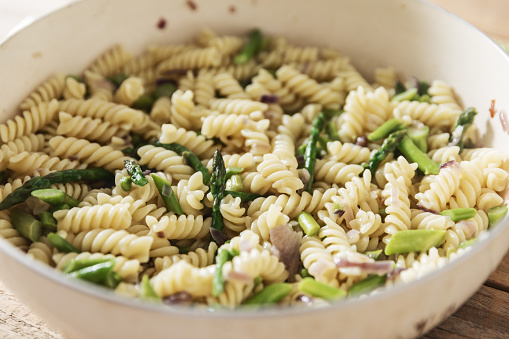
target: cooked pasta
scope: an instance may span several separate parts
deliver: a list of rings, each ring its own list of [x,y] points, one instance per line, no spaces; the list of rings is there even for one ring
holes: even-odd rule
[[[473,148],[480,136],[474,126],[465,131],[465,141],[456,141],[458,133],[453,126],[462,112],[462,100],[446,81],[432,80],[426,96],[398,102],[396,82],[405,83],[394,67],[376,68],[372,84],[354,67],[349,58],[334,49],[294,45],[283,37],[271,37],[265,48],[241,65],[235,61],[247,40],[240,36],[222,35],[206,28],[190,43],[175,45],[152,45],[135,57],[122,45],[113,46],[78,75],[58,74],[41,84],[21,102],[19,115],[0,125],[0,169],[5,176],[0,187],[0,202],[13,197],[9,195],[33,178],[69,169],[62,182],[45,185],[69,204],[31,197],[13,209],[0,211],[0,235],[29,256],[61,271],[70,263],[109,260],[120,281],[115,292],[134,298],[144,297],[138,285],[147,275],[157,297],[169,303],[179,298],[214,307],[238,308],[255,294],[276,283],[288,284],[291,290],[278,305],[300,307],[299,295],[314,296],[300,291],[298,282],[306,277],[346,291],[373,272],[370,267],[387,266],[385,288],[417,279],[464,253],[470,239],[486,236],[491,208],[504,206],[509,182],[509,155],[494,148]],[[433,167],[426,176],[421,164],[404,152],[402,141],[387,151],[388,135],[377,138],[370,135],[391,119],[398,119],[403,129],[392,136],[413,136],[421,155]],[[26,213],[41,221],[50,212],[56,223],[56,233],[76,249],[69,253],[53,243],[46,228],[36,240],[28,236],[13,213]],[[388,255],[387,248],[403,232],[444,234],[443,241],[428,248]],[[89,182],[68,179],[73,169],[88,171],[96,167],[111,172],[111,181]],[[467,220],[454,220],[446,210],[469,207]],[[420,141],[409,130],[430,130]],[[225,168],[217,168],[220,152]]]

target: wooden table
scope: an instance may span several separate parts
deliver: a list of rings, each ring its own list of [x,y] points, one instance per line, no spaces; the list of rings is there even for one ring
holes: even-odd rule
[[[422,338],[509,338],[509,252],[500,265],[473,297],[468,300],[459,310]],[[495,40],[509,44],[509,0],[429,0],[432,2],[454,13],[473,24]],[[29,338],[54,339],[62,338],[58,333],[50,329],[25,306],[18,301],[16,297],[9,293],[0,282],[0,338],[8,339]],[[69,2],[70,0],[17,0],[0,2],[0,39],[7,33],[9,29],[27,17],[36,16]]]

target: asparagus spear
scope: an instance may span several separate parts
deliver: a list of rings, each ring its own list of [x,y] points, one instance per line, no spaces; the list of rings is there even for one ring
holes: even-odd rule
[[[398,145],[405,135],[406,131],[402,130],[401,131],[397,131],[390,134],[384,141],[381,147],[371,158],[369,162],[365,167],[369,168],[372,175],[374,177],[376,171],[379,166],[383,161],[390,153],[394,152]]]
[[[406,124],[405,124],[401,121],[398,119],[390,119],[384,123],[374,131],[367,136],[368,140],[372,141],[376,141],[384,138],[396,131],[401,130],[406,128]]]
[[[106,78],[118,88],[121,85],[123,81],[125,81],[128,77],[126,74],[122,73],[118,73],[116,74]]]
[[[177,143],[170,143],[166,144],[158,142],[155,142],[151,144],[157,147],[162,147],[168,150],[170,150],[178,154],[183,156],[187,163],[197,171],[202,172],[203,178],[203,183],[208,186],[210,182],[210,175],[206,167],[202,163],[196,154],[191,151],[185,147]]]
[[[150,282],[148,275],[144,275],[141,281],[139,290],[139,294],[142,299],[153,301],[158,303],[162,303],[161,299],[154,290]]]
[[[374,251],[368,251],[364,252],[364,256],[365,255],[375,260],[377,260],[382,252],[382,249]]]
[[[211,187],[211,192],[213,197],[212,216],[212,227],[220,231],[224,228],[223,218],[220,210],[220,206],[221,202],[225,195],[225,181],[226,171],[224,162],[220,151],[216,149],[213,159],[212,172],[211,181],[210,179]]]
[[[428,145],[429,127],[427,126],[424,126],[420,127],[411,127],[407,129],[407,133],[410,138],[422,152],[427,152]]]
[[[314,179],[314,171],[316,160],[317,150],[316,148],[319,135],[324,126],[325,122],[325,116],[323,113],[319,113],[315,118],[310,132],[310,137],[304,155],[304,168],[307,169],[310,175],[310,178],[305,187],[306,191],[311,192]]]
[[[278,302],[291,293],[292,289],[292,285],[287,283],[276,283],[266,287],[262,290],[251,297],[244,302],[245,305],[256,305],[273,304]]]
[[[475,108],[470,107],[463,111],[458,117],[453,127],[453,130],[449,141],[455,145],[460,147],[461,151],[463,148],[463,139],[467,130],[473,123],[474,118],[477,112]]]
[[[226,168],[225,180],[226,180],[230,179],[233,175],[237,175],[241,174],[244,169],[241,167],[230,167]]]
[[[313,236],[317,234],[319,232],[320,228],[320,227],[313,217],[307,212],[302,212],[297,215],[297,219],[299,223],[305,234],[309,236]]]
[[[154,102],[154,99],[150,96],[143,94],[131,105],[135,109],[142,110],[148,112],[150,111]]]
[[[36,190],[31,192],[31,195],[53,206],[60,206],[65,204],[72,208],[78,206],[79,202],[78,200],[74,199],[68,195],[61,191],[57,189],[42,189]]]
[[[418,164],[418,168],[426,175],[431,174],[439,174],[440,166],[428,157],[427,154],[420,150],[410,138],[406,134],[404,136],[397,146],[401,152],[410,163],[414,162]]]
[[[254,193],[239,192],[235,191],[225,190],[225,196],[227,195],[231,195],[233,198],[240,197],[242,202],[249,202],[254,200],[260,197],[263,197],[263,195],[261,195]]]
[[[52,184],[61,183],[65,183],[73,181],[105,181],[110,183],[114,181],[114,175],[110,172],[101,168],[91,168],[87,169],[73,169],[54,172],[42,177],[35,177],[26,182],[25,184],[14,191],[5,198],[0,204],[0,210],[5,210],[25,201],[33,191],[40,189],[49,188]]]
[[[500,205],[502,206],[498,206],[491,208],[487,211],[487,215],[489,220],[489,227],[491,227],[501,220],[507,213],[508,208],[504,205]]]
[[[319,282],[314,279],[310,277],[305,277],[299,282],[298,287],[299,291],[309,294],[309,295],[327,300],[336,300],[342,298],[346,296],[346,291],[341,289],[330,286],[321,282]]]
[[[139,165],[133,160],[124,160],[124,164],[127,171],[131,177],[132,182],[133,182],[137,185],[142,186],[146,186],[144,185],[148,184],[148,180],[145,176]]]
[[[115,288],[122,280],[121,276],[117,273],[113,271],[115,264],[115,260],[110,260],[90,266],[85,267],[67,274],[68,277],[80,279],[84,280],[105,286],[111,288]]]
[[[387,279],[385,275],[380,276],[376,274],[372,274],[366,278],[354,284],[349,288],[348,292],[349,296],[357,295],[361,294],[366,293],[375,289],[380,286],[384,285]]]
[[[229,191],[233,191],[242,192],[243,188],[243,184],[240,175],[232,175],[231,178],[226,181],[226,184],[225,189]]]
[[[52,232],[57,231],[57,220],[54,218],[52,213],[43,211],[38,214],[39,219],[41,223],[42,227]]]
[[[224,292],[224,285],[225,283],[222,271],[224,264],[232,259],[233,255],[229,251],[225,249],[220,249],[216,257],[216,265],[213,280],[213,284],[212,295],[217,296]]]
[[[406,230],[395,232],[385,249],[385,255],[414,252],[421,252],[426,251],[432,247],[438,247],[445,240],[446,230],[433,230],[420,229],[416,230]]]
[[[130,176],[126,176],[128,177],[122,177],[120,181],[120,187],[125,191],[130,191],[132,186],[132,180]]]
[[[255,29],[250,32],[248,41],[243,47],[242,51],[236,56],[234,60],[236,65],[241,65],[246,63],[252,59],[254,55],[255,55],[261,50],[263,37],[259,29]]]
[[[38,241],[41,235],[42,231],[42,226],[40,222],[31,215],[25,212],[18,208],[17,208],[12,211],[11,217],[11,221],[13,226],[21,235],[30,240],[34,242]]]
[[[417,88],[411,88],[407,90],[394,96],[392,99],[392,101],[406,101],[406,100],[410,101],[417,100],[419,99],[418,90]]]
[[[168,210],[173,212],[178,215],[182,215],[183,213],[182,209],[178,200],[171,186],[167,181],[160,177],[154,174],[150,174],[153,180],[155,185],[159,192]]]
[[[166,97],[170,98],[177,89],[177,88],[178,87],[171,83],[163,83],[156,88],[152,94],[153,99],[156,100],[161,97]]]
[[[68,253],[72,252],[79,253],[81,252],[77,249],[71,244],[66,240],[59,235],[55,233],[51,232],[47,236],[48,241],[50,242],[52,246],[56,248],[59,252]]]
[[[75,258],[66,263],[62,269],[62,272],[66,274],[74,272],[84,268],[98,264],[108,262],[113,260],[109,258],[84,259],[77,259]]]
[[[449,217],[452,221],[457,222],[457,221],[466,220],[475,217],[476,213],[477,213],[475,208],[454,208],[456,209],[451,209],[442,211],[438,214]]]

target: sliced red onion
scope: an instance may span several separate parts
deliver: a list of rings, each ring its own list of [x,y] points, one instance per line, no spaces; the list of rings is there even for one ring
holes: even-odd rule
[[[229,237],[223,232],[213,228],[210,228],[210,233],[215,242],[216,242],[218,246],[222,246],[225,242],[229,240]]]
[[[306,74],[307,74],[310,64],[309,61],[305,61],[307,62],[304,62],[303,67],[302,65],[301,73]]]
[[[173,305],[187,305],[191,303],[192,303],[192,297],[188,292],[182,291],[183,292],[178,292],[162,299],[163,303]]]
[[[454,165],[455,161],[456,160],[451,160],[449,161],[444,163],[440,165],[440,169],[446,168],[450,166]]]
[[[340,209],[337,210],[336,211],[335,209],[334,214],[340,216],[338,217],[342,217],[344,215],[345,211]]]
[[[304,185],[305,187],[309,181],[311,177],[309,171],[305,168],[301,168],[303,169],[298,169],[298,171],[299,177]]]
[[[507,133],[509,130],[509,121],[505,111],[504,110],[500,110],[499,112],[499,116],[501,124],[503,131]]]
[[[142,173],[146,176],[151,174],[152,172],[152,171],[148,169],[146,170]]]
[[[455,227],[464,231],[465,235],[467,240],[470,239],[476,234],[477,230],[476,226],[473,222],[465,220],[457,222]]]
[[[405,270],[405,268],[403,268],[397,267],[399,268],[394,268],[391,272],[387,273],[387,279],[390,280],[394,280],[399,276],[401,272]]]
[[[299,268],[300,262],[300,254],[299,250],[300,246],[300,235],[292,230],[291,228],[285,225],[279,225],[270,230],[270,238],[273,246],[279,253],[279,260],[284,264],[286,269],[289,273],[290,280],[293,280]]]
[[[252,282],[253,280],[253,278],[249,275],[247,273],[235,271],[231,271],[227,273],[226,280],[233,282],[238,282],[244,284],[248,284]]]
[[[417,207],[421,210],[425,212],[433,213],[434,214],[438,214],[438,212],[427,208],[422,206],[418,204],[417,203]]]
[[[355,144],[359,146],[366,147],[368,144],[368,140],[366,136],[361,136],[357,137]]]
[[[79,157],[75,155],[72,155],[68,156],[68,159],[72,161],[76,161],[79,160]]]
[[[113,91],[115,90],[115,86],[112,83],[105,79],[95,79],[91,81],[91,87],[93,87],[99,89],[104,89],[109,91]]]
[[[279,96],[275,94],[263,94],[260,99],[260,102],[268,104],[277,104],[279,101]]]
[[[350,222],[354,219],[354,217],[353,213],[352,208],[349,203],[345,203],[347,204],[344,204],[344,216],[348,226],[349,226]]]
[[[353,262],[345,258],[340,258],[335,261],[338,268],[357,268],[363,272],[370,274],[372,273],[380,275],[386,274],[392,272],[393,268],[394,262],[390,260],[381,261],[365,262]]]

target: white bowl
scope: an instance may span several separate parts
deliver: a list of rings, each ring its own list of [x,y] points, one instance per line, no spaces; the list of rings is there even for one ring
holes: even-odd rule
[[[329,45],[340,48],[362,72],[370,75],[375,67],[392,65],[404,75],[414,75],[423,79],[442,79],[453,85],[465,105],[478,107],[480,112],[477,121],[488,145],[503,149],[509,138],[502,130],[499,122],[490,120],[487,109],[492,98],[496,98],[498,108],[509,107],[509,59],[499,47],[473,27],[444,11],[423,1],[395,0],[331,0],[303,1],[277,0],[212,1],[194,0],[198,9],[192,10],[187,1],[153,0],[90,0],[74,3],[35,22],[17,33],[0,46],[0,111],[4,120],[14,115],[18,104],[31,89],[57,71],[79,73],[98,55],[116,43],[122,43],[134,52],[139,52],[150,42],[182,42],[191,39],[204,27],[210,27],[219,32],[243,34],[256,26],[268,34],[282,34],[302,45]],[[427,331],[453,312],[474,293],[496,267],[509,246],[509,224],[506,218],[487,238],[479,242],[463,257],[417,281],[390,289],[369,298],[345,301],[324,309],[292,309],[257,312],[209,312],[204,309],[183,309],[161,308],[150,304],[124,299],[93,285],[67,279],[57,272],[31,260],[4,240],[0,240],[1,280],[42,318],[69,338],[156,338],[170,336],[186,338],[315,338],[381,338],[414,337]],[[159,18],[166,18],[167,27],[163,30],[156,28]],[[236,11],[230,11],[233,2]]]

